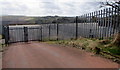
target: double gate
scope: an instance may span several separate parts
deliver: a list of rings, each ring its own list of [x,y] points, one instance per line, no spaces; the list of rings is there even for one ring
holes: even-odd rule
[[[40,25],[35,26],[29,25],[27,26],[4,26],[4,31],[2,31],[6,33],[4,33],[5,37],[5,42],[6,44],[10,43],[21,42],[36,41],[40,41],[42,39],[41,34],[42,36],[41,32],[42,34],[41,30],[42,32],[41,27]]]

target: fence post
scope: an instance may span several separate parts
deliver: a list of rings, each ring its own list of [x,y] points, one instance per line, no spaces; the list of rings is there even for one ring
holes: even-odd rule
[[[57,22],[57,40],[58,40],[59,28],[59,24]]]
[[[50,39],[50,24],[49,26],[49,41]]]
[[[26,27],[24,27],[24,42],[28,42],[28,28]]]
[[[41,42],[42,40],[42,24],[41,26]]]
[[[5,43],[6,45],[9,44],[9,26],[4,26],[5,38]]]
[[[76,16],[76,34],[75,39],[79,38],[78,37],[78,16]]]
[[[117,8],[117,23],[118,27],[117,27],[119,34],[120,32],[120,19],[119,21],[120,13],[120,7],[118,7]],[[120,6],[120,4],[118,5]]]

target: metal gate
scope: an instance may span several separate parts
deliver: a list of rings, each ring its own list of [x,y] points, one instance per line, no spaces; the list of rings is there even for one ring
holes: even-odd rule
[[[41,32],[42,34],[41,30],[41,26],[39,25],[34,26],[36,25],[21,26],[23,25],[19,26],[20,25],[16,26],[4,26],[4,28],[5,32],[4,30],[5,34],[4,32],[5,38],[5,42],[6,44],[11,43],[22,42],[35,41],[40,41],[41,39],[41,34],[42,36]]]

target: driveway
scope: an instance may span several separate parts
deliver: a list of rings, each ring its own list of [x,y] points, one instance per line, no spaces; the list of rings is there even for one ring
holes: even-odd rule
[[[70,47],[64,47],[56,45],[48,44],[40,42],[31,42],[27,43],[16,43],[9,45],[9,47],[4,51],[3,56],[3,68],[118,68],[118,64],[106,59],[102,58],[98,56],[91,56],[94,54],[90,53],[89,53],[79,49]]]

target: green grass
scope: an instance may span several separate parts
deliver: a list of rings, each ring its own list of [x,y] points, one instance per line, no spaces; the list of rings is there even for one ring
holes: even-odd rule
[[[120,56],[120,47],[114,46],[110,47],[103,48],[103,51],[110,53],[114,55],[116,55]]]
[[[2,35],[0,35],[0,39],[2,39]]]
[[[65,46],[69,46],[79,48],[90,52],[94,52],[92,53],[103,55],[104,57],[109,59],[110,58],[114,58],[112,59],[113,61],[117,59],[120,60],[120,47],[116,46],[107,47],[105,46],[111,43],[113,38],[106,39],[102,39],[88,38],[79,38],[81,39],[73,40],[66,40],[52,41],[47,41],[47,43],[54,44],[60,44]]]

